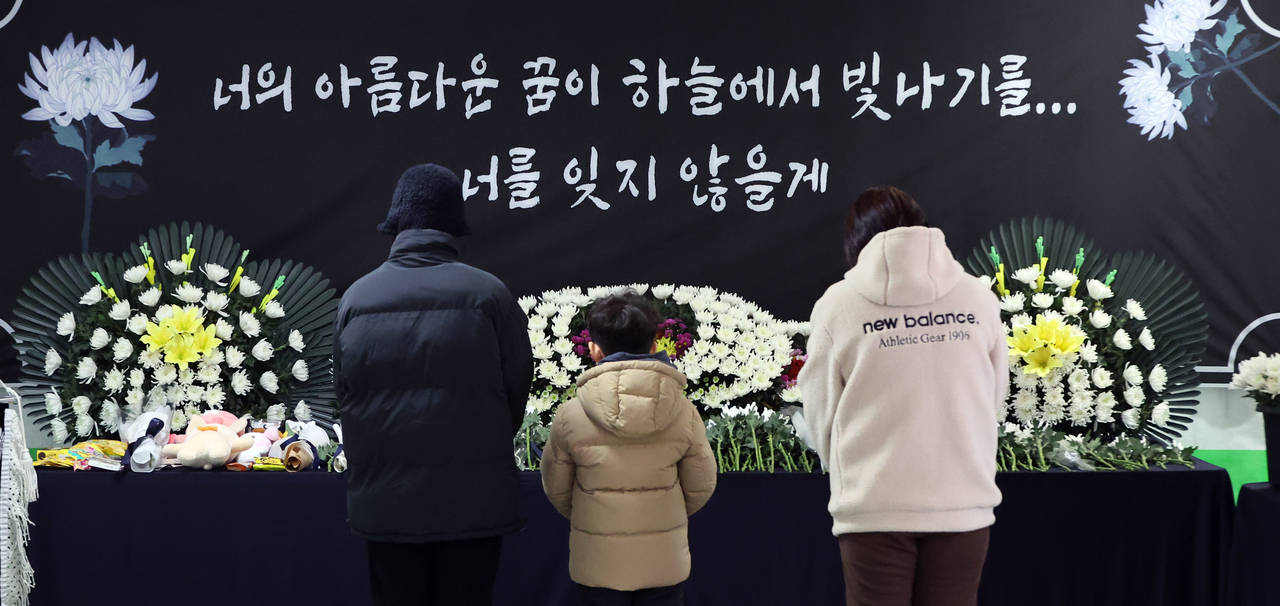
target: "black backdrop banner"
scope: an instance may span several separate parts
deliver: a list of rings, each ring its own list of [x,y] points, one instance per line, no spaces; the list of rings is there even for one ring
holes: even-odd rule
[[[410,165],[435,161],[464,176],[472,230],[464,259],[501,277],[517,295],[561,287],[644,282],[707,285],[738,293],[787,319],[805,319],[818,296],[845,271],[841,250],[844,211],[865,187],[892,183],[914,194],[961,258],[991,229],[1015,217],[1046,214],[1076,224],[1107,253],[1146,249],[1186,270],[1202,293],[1212,325],[1206,365],[1227,365],[1238,334],[1277,308],[1280,292],[1274,262],[1280,131],[1280,3],[1127,0],[936,2],[801,2],[781,3],[219,2],[27,2],[0,29],[0,84],[0,133],[13,156],[0,156],[0,318],[8,318],[19,289],[37,269],[63,253],[121,251],[139,232],[169,221],[200,221],[226,230],[261,258],[288,258],[316,266],[341,289],[384,260],[391,240],[377,232],[399,174]],[[1254,331],[1237,357],[1280,345],[1273,323]]]

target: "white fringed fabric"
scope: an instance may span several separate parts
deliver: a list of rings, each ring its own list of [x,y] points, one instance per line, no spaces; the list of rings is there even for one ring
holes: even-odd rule
[[[4,412],[3,432],[0,436],[0,503],[3,507],[0,517],[0,606],[27,606],[29,593],[34,584],[34,574],[26,554],[29,532],[28,504],[38,498],[37,479],[25,438],[21,419],[17,412],[21,403],[18,394],[0,382],[2,388],[16,401]]]

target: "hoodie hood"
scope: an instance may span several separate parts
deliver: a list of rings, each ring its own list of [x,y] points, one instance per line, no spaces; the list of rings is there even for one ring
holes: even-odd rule
[[[873,303],[890,306],[914,306],[932,303],[950,292],[964,275],[963,269],[946,245],[942,231],[936,228],[915,226],[895,228],[878,234],[872,238],[859,254],[857,264],[845,274],[857,291]]]
[[[683,396],[687,380],[679,370],[661,361],[621,361],[605,363],[585,372],[579,377],[577,394],[585,413],[592,422],[616,436],[637,438],[665,429],[679,416],[678,405]]]

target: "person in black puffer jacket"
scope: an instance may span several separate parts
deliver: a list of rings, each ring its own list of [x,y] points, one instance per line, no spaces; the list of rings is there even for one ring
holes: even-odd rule
[[[490,604],[503,535],[520,530],[518,472],[513,457],[513,438],[522,422],[534,370],[526,316],[500,279],[458,261],[458,237],[468,235],[459,177],[445,168],[429,164],[412,167],[400,178],[386,222],[378,229],[396,237],[387,262],[354,283],[343,297],[335,322],[333,364],[334,383],[342,420],[348,464],[348,515],[353,534],[368,540],[370,575],[375,604]]]

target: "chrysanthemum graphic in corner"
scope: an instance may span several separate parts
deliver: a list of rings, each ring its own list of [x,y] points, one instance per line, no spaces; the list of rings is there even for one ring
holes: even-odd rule
[[[1143,31],[1136,37],[1146,44],[1147,60],[1130,60],[1131,68],[1123,72],[1127,77],[1119,81],[1125,107],[1131,115],[1129,123],[1137,125],[1149,140],[1159,137],[1172,138],[1176,125],[1186,129],[1188,116],[1195,123],[1207,126],[1218,108],[1214,87],[1218,77],[1229,74],[1239,78],[1265,106],[1279,114],[1280,109],[1241,69],[1245,64],[1279,47],[1278,41],[1262,49],[1259,33],[1247,33],[1238,13],[1240,9],[1233,9],[1222,18],[1228,0],[1211,4],[1209,0],[1156,0],[1154,4],[1145,6],[1147,20],[1138,27]]]
[[[51,129],[39,137],[20,143],[14,155],[21,156],[36,178],[55,177],[84,192],[84,214],[81,238],[83,251],[88,253],[93,200],[98,195],[117,200],[143,192],[148,186],[137,172],[121,169],[122,164],[143,165],[141,153],[146,142],[155,139],[132,123],[150,121],[155,117],[150,111],[134,107],[134,103],[146,97],[155,86],[158,74],[145,79],[146,59],[134,65],[134,47],[123,48],[119,40],[109,49],[95,38],[77,43],[71,33],[55,51],[42,46],[39,57],[30,53],[30,72],[18,87],[23,94],[38,102],[39,106],[21,115],[23,119],[49,122]]]

